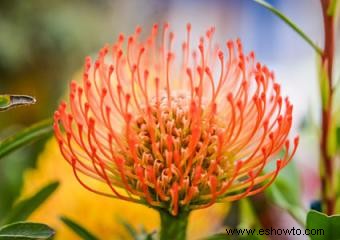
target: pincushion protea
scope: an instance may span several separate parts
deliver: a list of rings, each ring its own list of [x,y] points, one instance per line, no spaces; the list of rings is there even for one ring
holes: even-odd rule
[[[287,98],[282,98],[279,84],[275,82],[273,73],[265,66],[257,62],[253,52],[245,56],[240,41],[229,41],[222,47],[213,44],[214,28],[209,29],[194,48],[190,38],[191,26],[187,24],[186,39],[176,55],[174,49],[174,33],[169,31],[169,25],[165,24],[161,31],[155,24],[145,41],[140,40],[141,28],[137,28],[134,34],[127,39],[121,34],[114,45],[106,45],[100,50],[97,60],[86,59],[82,83],[71,82],[69,103],[62,102],[55,114],[55,133],[63,156],[72,165],[75,176],[84,187],[96,193],[138,203],[145,203],[153,207],[169,211],[174,216],[186,211],[207,207],[216,202],[232,201],[256,194],[270,185],[283,167],[290,161],[296,150],[298,138],[291,145],[288,136],[292,123],[292,106]],[[86,184],[85,176],[103,181],[108,187],[108,192],[100,192]],[[283,148],[285,153],[272,170],[263,173],[266,166]]]

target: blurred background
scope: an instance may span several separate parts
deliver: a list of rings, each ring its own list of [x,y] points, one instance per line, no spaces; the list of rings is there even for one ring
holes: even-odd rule
[[[212,25],[216,27],[216,40],[223,44],[227,39],[240,37],[247,51],[254,50],[258,59],[275,71],[277,81],[283,85],[282,89],[285,95],[289,95],[294,107],[294,129],[303,137],[297,156],[298,166],[306,170],[302,177],[303,183],[304,202],[307,206],[317,195],[317,144],[317,137],[304,129],[312,128],[318,121],[319,100],[316,67],[316,56],[312,49],[294,32],[271,13],[249,0],[133,0],[126,1],[108,0],[51,0],[47,1],[41,0],[26,1],[14,0],[0,0],[0,93],[27,94],[37,97],[38,104],[25,108],[19,108],[0,114],[0,139],[16,131],[35,122],[52,116],[55,109],[73,76],[83,67],[84,56],[94,54],[103,44],[114,42],[120,32],[128,34],[134,31],[135,26],[140,25],[148,30],[153,22],[161,23],[168,21],[176,32],[184,32],[186,23],[191,22],[193,26],[193,36],[200,36],[206,28]],[[44,140],[31,147],[22,149],[7,157],[7,161],[0,161],[0,216],[9,208],[20,191],[22,183],[22,175],[25,169],[34,167],[36,158],[44,145]],[[323,28],[319,0],[272,0],[268,1],[288,16],[322,47],[323,42],[322,35]]]

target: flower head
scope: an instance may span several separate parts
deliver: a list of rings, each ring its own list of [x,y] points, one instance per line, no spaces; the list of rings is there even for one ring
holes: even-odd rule
[[[293,148],[287,138],[292,124],[292,105],[287,98],[282,98],[279,84],[275,82],[273,73],[265,66],[256,61],[254,53],[244,55],[240,41],[228,41],[224,47],[213,44],[214,28],[210,28],[198,42],[198,46],[193,46],[190,38],[191,24],[187,24],[186,39],[177,55],[174,50],[174,33],[169,30],[169,25],[165,24],[161,30],[155,24],[145,41],[140,40],[141,28],[137,28],[134,34],[126,39],[121,33],[115,44],[104,46],[100,51],[96,60],[86,59],[82,83],[78,85],[75,81],[71,82],[69,103],[62,102],[55,114],[55,133],[63,156],[72,165],[75,176],[84,187],[93,192],[134,202],[145,203],[154,207],[166,209],[173,215],[177,215],[180,209],[190,210],[207,207],[216,202],[237,200],[258,193],[271,184],[279,172],[291,159],[297,148],[298,138],[294,139]],[[86,177],[94,178],[107,184],[108,192],[101,192],[91,187],[86,181]],[[274,169],[263,171],[269,162],[283,149],[285,153],[276,163]]]

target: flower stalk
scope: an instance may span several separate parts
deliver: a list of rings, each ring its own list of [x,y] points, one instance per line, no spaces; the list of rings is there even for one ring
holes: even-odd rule
[[[335,183],[336,179],[335,175],[336,173],[334,157],[330,150],[330,146],[331,142],[330,139],[332,128],[332,121],[333,117],[332,110],[334,93],[333,82],[334,46],[334,15],[327,14],[331,4],[332,0],[321,0],[324,25],[324,47],[321,58],[321,67],[325,75],[325,79],[320,81],[328,81],[324,83],[327,89],[326,98],[322,98],[322,117],[321,130],[322,128],[320,143],[320,157],[321,171],[322,199],[324,212],[330,215],[334,214],[335,209],[336,195]]]
[[[188,220],[190,213],[190,211],[182,211],[176,216],[171,215],[168,211],[160,210],[159,211],[161,222],[160,240],[167,240],[171,239],[184,240],[186,239],[186,233],[188,224]]]

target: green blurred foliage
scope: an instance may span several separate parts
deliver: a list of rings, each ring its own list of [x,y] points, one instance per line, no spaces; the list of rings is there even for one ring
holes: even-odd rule
[[[7,216],[0,215],[0,240],[15,240],[46,239],[52,239],[55,233],[55,231],[48,226],[44,224],[25,221],[36,209],[48,199],[59,186],[59,182],[52,182],[45,186],[33,195],[16,203],[15,207],[6,209],[8,212]]]
[[[306,213],[302,206],[301,199],[301,187],[300,178],[299,174],[298,169],[294,161],[292,161],[283,169],[277,177],[273,184],[264,191],[265,194],[272,203],[286,211],[301,225],[303,226],[305,222]]]
[[[15,110],[1,117],[0,129],[12,123],[14,118],[22,123],[29,123],[50,115],[55,107],[63,89],[67,85],[61,83],[69,79],[82,64],[85,55],[98,49],[110,36],[114,36],[115,32],[106,30],[111,29],[104,17],[109,14],[106,10],[107,1],[38,1],[12,1],[6,0],[0,2],[0,67],[1,79],[0,92],[6,91],[10,93],[24,93],[36,96],[39,104],[28,109]]]
[[[58,103],[58,99],[65,91],[68,82],[80,68],[86,55],[94,52],[106,42],[112,41],[116,34],[111,23],[107,21],[110,12],[108,6],[113,2],[102,0],[69,1],[63,0],[52,0],[48,1],[38,0],[31,1],[9,0],[1,0],[0,6],[0,93],[23,94],[31,95],[37,98],[38,104],[24,108],[19,108],[0,113],[0,140],[14,133],[28,125],[52,115]],[[0,216],[5,214],[12,205],[14,200],[19,194],[24,170],[33,166],[39,152],[43,148],[44,141],[39,141],[34,147],[24,148],[0,160]]]
[[[15,152],[9,156],[6,157],[0,161],[0,183],[1,181],[0,188],[0,218],[6,215],[8,211],[12,206],[16,198],[20,192],[20,188],[22,183],[22,174],[25,169],[28,165],[32,165],[32,162],[28,159],[23,156],[29,156],[35,153],[32,149],[25,148]]]
[[[95,55],[99,48],[106,43],[114,42],[118,35],[117,29],[133,31],[137,21],[142,24],[153,19],[161,19],[165,11],[156,10],[168,5],[165,1],[150,0],[146,1],[152,6],[139,11],[146,4],[136,0],[125,2],[106,0],[51,0],[47,1],[41,0],[26,1],[22,0],[0,0],[0,94],[23,94],[32,96],[37,99],[37,104],[27,107],[16,108],[0,113],[0,141],[9,136],[38,121],[51,117],[56,108],[61,96],[65,94],[71,79],[78,77],[86,55]],[[6,215],[18,196],[22,185],[24,171],[34,166],[38,155],[45,143],[46,138],[28,147],[23,148],[5,157],[0,159],[0,218]],[[126,15],[127,7],[133,12],[139,12],[132,16]]]

